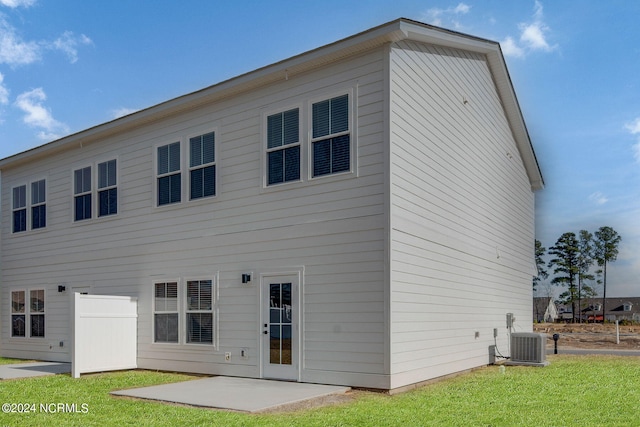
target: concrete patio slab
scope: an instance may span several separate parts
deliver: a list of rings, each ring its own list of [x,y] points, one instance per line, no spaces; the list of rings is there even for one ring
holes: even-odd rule
[[[133,389],[112,392],[113,395],[132,397],[198,406],[247,412],[260,412],[303,401],[335,394],[343,394],[349,391],[349,387],[256,379],[219,376],[183,382]]]
[[[0,379],[11,379],[33,377],[52,375],[71,372],[71,364],[62,362],[27,362],[29,363],[12,364],[0,365]]]

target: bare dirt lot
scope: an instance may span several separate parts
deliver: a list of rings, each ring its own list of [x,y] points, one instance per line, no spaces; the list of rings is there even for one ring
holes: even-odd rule
[[[552,337],[554,333],[559,333],[558,348],[581,348],[631,350],[640,350],[640,325],[619,326],[620,344],[616,343],[616,324],[595,324],[591,323],[587,324],[555,323],[542,323],[540,324],[534,324],[534,332],[544,333],[548,335],[547,347],[553,347],[554,343]]]

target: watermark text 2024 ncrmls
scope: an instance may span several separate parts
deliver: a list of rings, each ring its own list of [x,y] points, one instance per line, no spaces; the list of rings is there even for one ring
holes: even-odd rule
[[[89,405],[86,403],[71,403],[52,402],[48,403],[2,403],[2,413],[36,413],[36,412],[57,414],[55,413],[76,413],[85,414],[89,412]]]

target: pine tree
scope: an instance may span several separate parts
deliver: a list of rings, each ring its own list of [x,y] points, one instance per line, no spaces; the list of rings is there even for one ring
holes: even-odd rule
[[[577,297],[577,291],[575,283],[576,276],[579,274],[578,261],[579,263],[579,254],[578,241],[574,232],[566,232],[557,241],[555,245],[549,249],[549,254],[555,256],[548,264],[549,268],[555,267],[553,272],[556,276],[552,279],[552,283],[556,285],[567,286],[569,290],[561,295],[564,299],[572,305],[572,309],[573,321],[575,322],[576,309],[575,305]]]
[[[618,246],[621,240],[621,236],[611,227],[605,226],[595,232],[595,257],[599,266],[603,267],[603,304],[602,302],[603,324],[605,320],[606,310],[606,296],[607,274],[607,264],[616,261],[618,254]]]
[[[545,262],[542,257],[546,254],[546,248],[543,247],[541,242],[536,239],[535,242],[535,261],[537,269],[537,275],[533,279],[533,289],[535,292],[537,286],[542,280],[547,279],[549,275],[545,267]]]
[[[586,230],[582,230],[579,232],[578,245],[578,277],[577,275],[578,283],[578,303],[579,321],[582,322],[582,306],[581,301],[587,287],[584,282],[587,280],[593,280],[596,278],[588,271],[595,261],[594,256],[593,235]]]

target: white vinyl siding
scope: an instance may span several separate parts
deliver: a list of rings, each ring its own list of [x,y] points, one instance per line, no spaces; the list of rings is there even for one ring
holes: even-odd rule
[[[90,294],[138,296],[138,365],[145,368],[259,377],[257,332],[260,312],[258,287],[241,284],[241,274],[253,270],[255,276],[292,267],[302,268],[301,292],[304,296],[301,356],[301,381],[340,382],[345,378],[367,387],[385,382],[385,251],[384,96],[383,49],[356,58],[331,64],[301,76],[220,100],[117,134],[29,163],[28,167],[2,170],[3,205],[10,206],[11,185],[29,182],[29,178],[46,169],[50,211],[46,233],[2,240],[3,281],[26,288],[32,283],[52,283],[47,290],[47,342],[65,342],[64,347],[14,343],[0,347],[3,356],[37,357],[48,360],[69,360],[69,293],[72,286],[91,286]],[[351,149],[360,154],[351,160],[354,175],[342,173],[310,180],[311,104],[348,94],[350,99]],[[112,159],[118,157],[118,214],[105,221],[83,221],[72,227],[72,170],[91,164],[97,189],[96,159]],[[301,181],[265,188],[265,116],[287,110],[300,107]],[[214,279],[213,344],[186,343],[186,280],[208,280],[218,270],[221,277]],[[189,138],[215,130],[216,196],[189,201]],[[172,282],[179,276],[179,342],[155,342],[155,283]],[[158,207],[158,178],[181,173],[181,202]],[[159,175],[158,148],[180,142],[173,168],[168,146]],[[67,293],[57,293],[56,285],[67,283]],[[238,356],[242,348],[248,349],[248,359]],[[224,352],[232,353],[231,361],[224,361]],[[11,230],[6,215],[3,229]],[[2,287],[2,298],[10,298]]]
[[[393,47],[391,58],[391,225],[391,288],[392,348],[391,371],[397,383],[410,382],[427,374],[432,378],[487,363],[487,346],[494,344],[493,329],[503,325],[505,313],[512,312],[518,318],[529,319],[531,311],[531,262],[533,242],[533,193],[484,55],[410,42],[403,42]],[[507,349],[507,335],[501,332],[496,340],[500,349]]]
[[[95,294],[137,297],[137,367],[257,378],[264,377],[262,336],[261,278],[296,275],[299,279],[299,381],[381,388],[398,387],[486,364],[494,327],[500,331],[496,341],[501,349],[508,347],[503,315],[513,312],[523,330],[530,329],[533,234],[533,196],[529,188],[541,186],[533,155],[517,148],[513,139],[529,142],[514,102],[497,44],[400,21],[182,97],[2,161],[2,206],[12,205],[12,190],[25,184],[26,229],[31,227],[31,182],[47,173],[47,230],[12,234],[13,217],[2,215],[2,281],[0,301],[11,301],[11,291],[42,283],[46,296],[46,339],[12,338],[9,316],[28,314],[2,310],[0,356],[70,361],[69,292],[83,289]],[[118,213],[103,221],[81,221],[70,226],[72,171],[90,164],[94,173],[93,216],[97,216],[98,160],[118,158],[116,184]],[[299,109],[299,139],[269,144],[268,117]],[[269,177],[269,153],[299,146],[299,179],[286,180],[287,172],[295,171],[293,151],[283,161],[284,178]],[[191,191],[204,196],[206,185],[191,185],[191,171],[215,167],[214,195],[193,199]],[[214,157],[192,155],[190,138],[214,132]],[[394,43],[397,38],[441,39],[490,53],[478,54],[409,41]],[[241,283],[246,272],[254,278],[251,283]],[[533,179],[529,182],[521,152]],[[57,292],[58,284],[66,284],[67,292]],[[513,121],[505,120],[504,104]]]

